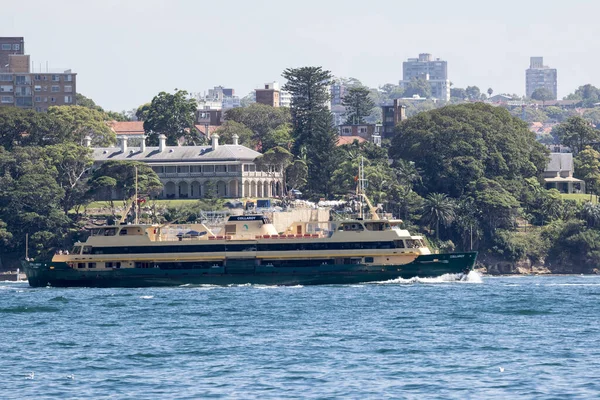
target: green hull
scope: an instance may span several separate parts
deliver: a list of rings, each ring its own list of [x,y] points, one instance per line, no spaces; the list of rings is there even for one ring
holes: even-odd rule
[[[101,270],[81,270],[71,269],[64,263],[22,261],[30,286],[35,287],[53,286],[58,287],[130,287],[175,286],[190,284],[226,285],[245,284],[274,285],[298,285],[343,284],[384,281],[399,278],[408,279],[416,277],[436,277],[446,274],[467,273],[473,269],[477,252],[423,255],[408,264],[400,265],[366,265],[362,264],[342,265],[310,265],[308,261],[306,266],[298,267],[277,267],[261,265],[256,266],[253,259],[246,264],[205,269],[182,269],[140,268]]]

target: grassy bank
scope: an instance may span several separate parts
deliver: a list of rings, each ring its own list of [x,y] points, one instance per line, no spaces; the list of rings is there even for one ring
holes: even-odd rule
[[[586,202],[590,201],[590,195],[588,194],[561,194],[562,198],[565,200],[574,200],[578,202]],[[594,195],[592,195],[592,201],[594,204],[598,203],[598,196]]]

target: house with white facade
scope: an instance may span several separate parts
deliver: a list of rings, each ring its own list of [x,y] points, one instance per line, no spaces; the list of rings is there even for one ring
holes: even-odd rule
[[[585,182],[573,176],[574,170],[573,157],[572,153],[550,153],[550,159],[544,171],[543,176],[547,189],[555,188],[562,193],[585,193]]]
[[[211,135],[211,146],[166,146],[166,136],[160,134],[158,147],[145,146],[146,135],[117,135],[119,147],[92,148],[95,168],[108,160],[127,161],[137,161],[147,163],[157,174],[164,186],[163,191],[158,197],[164,199],[200,199],[211,195],[221,198],[274,197],[281,196],[283,191],[283,174],[277,166],[269,166],[261,169],[255,160],[262,154],[239,144],[237,135],[233,135],[233,144],[220,144],[218,134]],[[141,147],[129,147],[128,142],[132,139],[140,139]],[[90,147],[91,139],[85,143]]]

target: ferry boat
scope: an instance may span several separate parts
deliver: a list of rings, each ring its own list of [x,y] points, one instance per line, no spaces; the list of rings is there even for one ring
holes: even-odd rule
[[[84,242],[77,242],[70,252],[56,255],[49,261],[24,260],[23,264],[30,285],[34,287],[52,286],[59,287],[124,287],[173,286],[191,284],[229,285],[234,284],[288,285],[342,284],[393,280],[397,278],[436,277],[445,274],[465,274],[472,270],[477,256],[476,252],[432,254],[421,236],[414,236],[399,227],[401,221],[377,219],[356,219],[326,222],[296,222],[279,234],[267,217],[260,215],[230,216],[219,234],[215,234],[203,224],[177,225],[133,224],[104,226],[93,229],[89,238]]]

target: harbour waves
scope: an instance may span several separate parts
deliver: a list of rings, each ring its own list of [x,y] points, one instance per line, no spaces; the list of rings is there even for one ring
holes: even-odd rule
[[[356,285],[288,287],[240,285],[225,287],[188,286],[175,288],[120,289],[30,288],[22,283],[2,283],[0,293],[0,352],[0,375],[3,399],[40,398],[290,398],[592,398],[600,391],[596,377],[600,362],[600,313],[594,303],[600,292],[600,277],[574,276],[481,278],[478,274],[465,277],[446,277]]]

